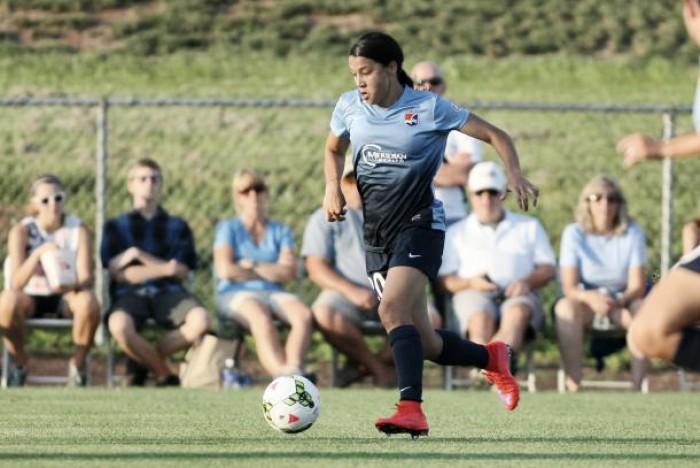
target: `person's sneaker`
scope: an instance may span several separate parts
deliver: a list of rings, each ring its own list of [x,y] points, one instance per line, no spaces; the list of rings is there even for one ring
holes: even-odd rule
[[[23,387],[25,384],[27,376],[27,371],[26,367],[22,366],[17,366],[12,368],[8,371],[8,375],[7,382],[8,387]]]
[[[170,374],[164,379],[157,382],[156,385],[158,387],[179,387],[180,385],[180,380],[178,376],[174,374]]]
[[[337,386],[340,388],[346,388],[353,384],[362,380],[365,375],[358,367],[358,366],[352,363],[348,363],[342,368],[338,370],[337,377]]]
[[[75,365],[69,364],[68,376],[68,380],[67,387],[86,387],[88,382],[87,374],[85,370],[79,370]]]
[[[486,345],[489,357],[489,361],[487,366],[483,373],[491,384],[496,386],[497,392],[502,402],[508,410],[512,411],[517,407],[519,400],[520,392],[520,388],[518,383],[511,373],[509,368],[510,354],[510,349],[504,342],[496,341]]]
[[[380,418],[375,422],[375,426],[379,431],[388,435],[406,433],[410,434],[413,439],[423,436],[427,436],[429,431],[428,423],[421,407],[421,403],[415,401],[403,400],[396,404],[396,412],[391,416],[387,418]]]
[[[145,386],[146,381],[148,377],[149,370],[128,356],[126,363],[127,381],[127,386],[132,387],[141,387]]]

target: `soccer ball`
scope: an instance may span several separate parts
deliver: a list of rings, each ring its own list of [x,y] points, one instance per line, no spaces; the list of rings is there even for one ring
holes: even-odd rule
[[[263,395],[263,414],[269,425],[275,429],[287,433],[297,433],[307,430],[317,419],[320,413],[321,405],[320,395],[314,384],[304,377],[297,375],[288,375],[278,377],[267,386]]]

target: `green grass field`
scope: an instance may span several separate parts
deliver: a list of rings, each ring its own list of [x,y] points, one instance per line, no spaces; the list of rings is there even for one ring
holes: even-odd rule
[[[351,466],[549,466],[697,466],[700,462],[700,394],[672,393],[642,395],[626,393],[586,393],[578,395],[560,395],[552,393],[524,394],[520,406],[513,414],[503,410],[495,394],[488,392],[426,390],[424,407],[431,423],[431,437],[413,441],[407,436],[385,437],[373,429],[374,418],[389,414],[397,393],[389,390],[322,390],[322,412],[319,421],[307,432],[297,435],[285,435],[269,428],[261,415],[261,387],[238,391],[195,391],[150,389],[128,390],[83,389],[75,390],[28,388],[2,392],[4,403],[0,408],[0,464],[4,466],[190,466]]]

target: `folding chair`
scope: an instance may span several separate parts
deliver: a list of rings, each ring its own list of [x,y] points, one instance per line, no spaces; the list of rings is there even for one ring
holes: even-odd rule
[[[589,340],[589,348],[588,352],[596,361],[596,371],[601,373],[605,366],[604,361],[605,357],[622,350],[626,348],[626,330],[620,327],[615,327],[609,330],[597,330],[593,329],[588,331],[587,336]],[[580,384],[580,388],[617,389],[634,389],[634,383],[630,380],[609,380],[583,379]],[[557,388],[559,393],[566,393],[565,381],[566,377],[562,362],[561,361],[557,374]],[[645,376],[641,385],[641,393],[649,393],[649,383],[648,376]],[[552,306],[552,315],[554,316],[554,306],[556,300]]]
[[[517,380],[520,386],[527,389],[531,393],[536,392],[536,375],[535,370],[536,368],[534,356],[535,346],[537,335],[532,329],[527,330],[524,345],[525,365],[523,369],[526,378]],[[474,382],[468,378],[457,379],[454,374],[455,371],[453,366],[444,366],[444,390],[451,390],[458,387],[465,388],[473,386]],[[453,311],[452,306],[452,300],[447,300],[446,307],[445,328],[451,329],[451,319]]]
[[[37,329],[52,330],[71,330],[73,325],[73,320],[70,318],[31,318],[26,321],[27,330]],[[27,377],[27,383],[44,384],[67,384],[69,379],[67,373],[60,375],[37,375],[29,374]],[[0,387],[4,389],[8,387],[8,371],[10,367],[10,361],[9,352],[3,341],[2,350],[2,367],[3,371],[0,380]],[[89,353],[86,361],[88,381],[88,385],[90,385],[91,373],[91,356]]]

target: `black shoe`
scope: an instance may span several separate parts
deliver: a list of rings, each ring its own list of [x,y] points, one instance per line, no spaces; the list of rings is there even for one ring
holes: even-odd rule
[[[313,372],[308,372],[310,373],[303,373],[302,376],[303,377],[310,381],[312,384],[316,385],[317,383],[317,374]]]
[[[27,376],[27,370],[24,366],[20,366],[9,369],[8,376],[7,383],[8,387],[23,387],[25,384]]]
[[[173,374],[171,374],[164,379],[157,382],[156,385],[158,387],[179,387],[181,383],[179,377]]]
[[[518,368],[518,355],[511,347],[510,349],[509,364],[510,370],[512,375],[515,376],[519,369]]]
[[[126,366],[126,370],[128,377],[128,386],[133,387],[141,387],[145,386],[146,381],[148,377],[149,372],[147,368],[143,366],[131,358],[127,358]]]

